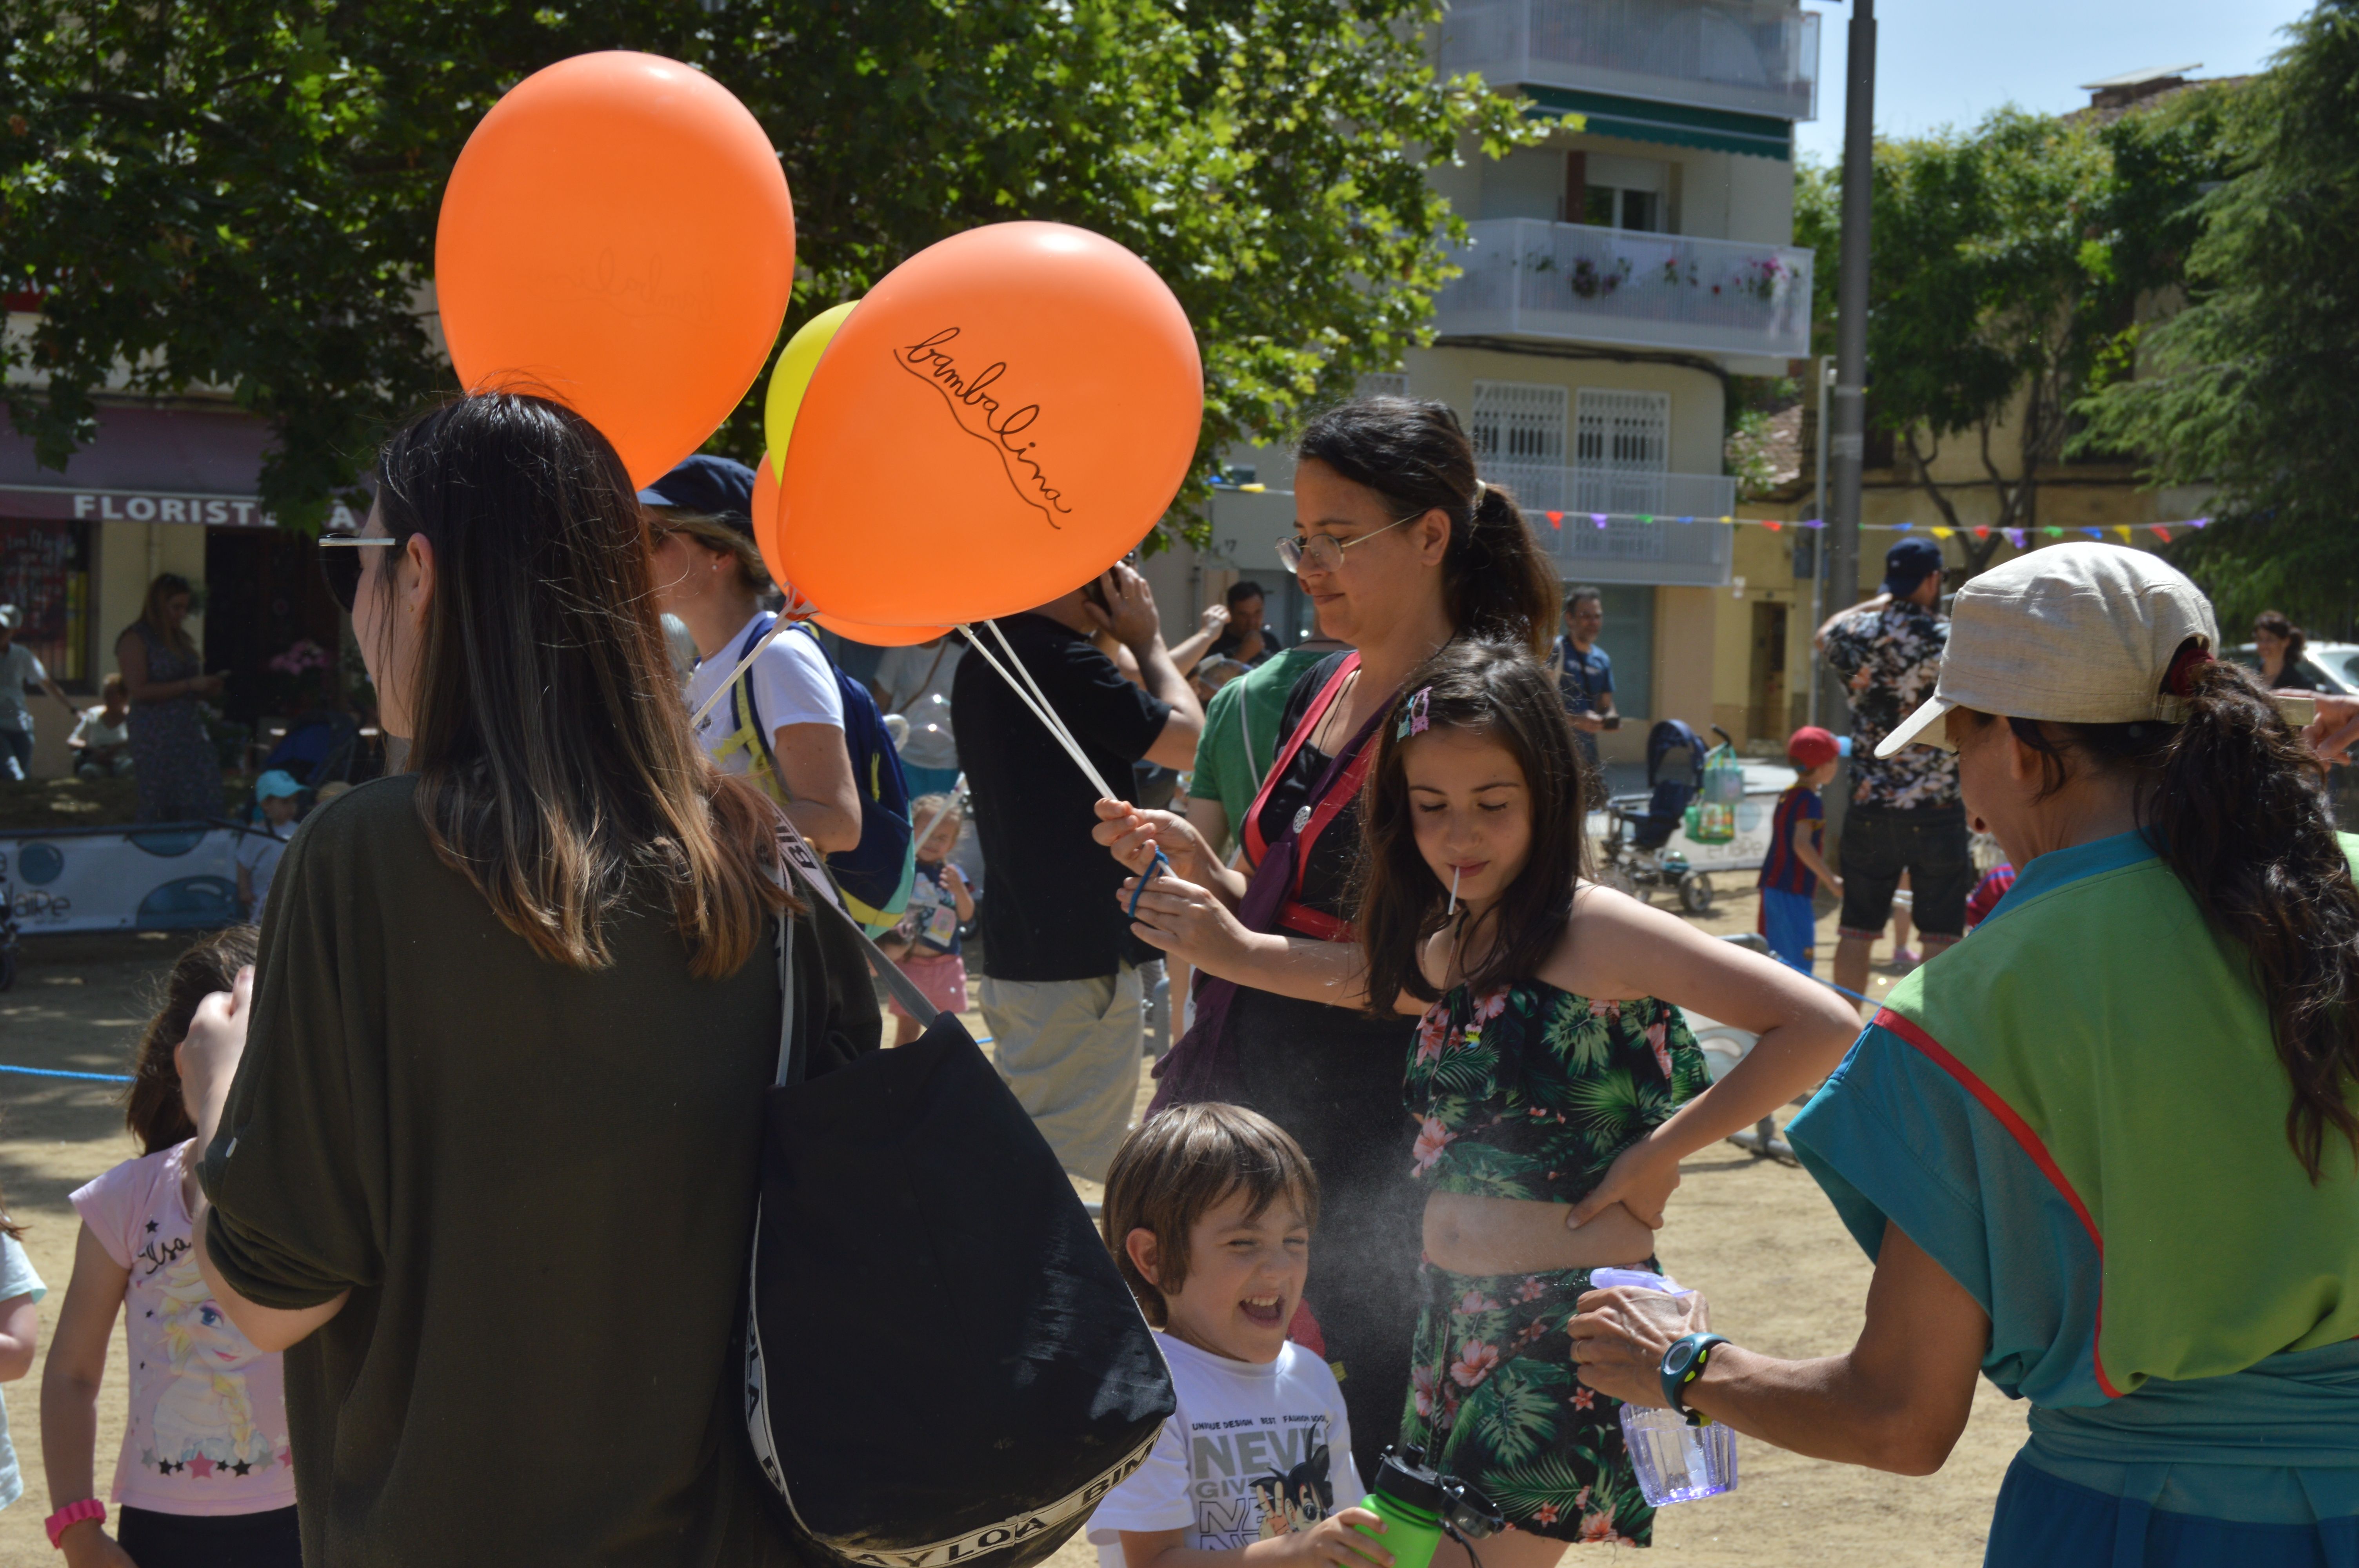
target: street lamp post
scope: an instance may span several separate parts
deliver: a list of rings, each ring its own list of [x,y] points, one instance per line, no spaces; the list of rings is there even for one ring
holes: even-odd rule
[[[1873,0],[1854,0],[1847,39],[1845,136],[1843,171],[1837,350],[1829,449],[1832,504],[1826,514],[1828,599],[1832,609],[1844,608],[1855,600],[1858,585],[1864,427],[1875,38]],[[1832,719],[1846,710],[1840,685],[1831,671],[1822,671],[1827,715]]]

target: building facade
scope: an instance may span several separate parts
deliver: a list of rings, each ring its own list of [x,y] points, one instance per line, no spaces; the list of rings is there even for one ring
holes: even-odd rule
[[[207,668],[229,677],[215,706],[229,720],[252,727],[310,705],[317,696],[271,669],[271,661],[306,639],[336,655],[345,642],[344,622],[319,573],[309,536],[277,529],[257,502],[258,476],[270,435],[263,422],[239,412],[228,399],[196,396],[165,401],[103,395],[94,437],[59,471],[37,464],[31,441],[0,426],[0,603],[15,604],[23,617],[19,633],[71,697],[94,701],[100,682],[115,668],[115,641],[142,613],[149,584],[160,574],[177,574],[197,591],[188,628],[204,653]],[[74,716],[36,695],[33,778],[62,777],[71,772],[66,741]],[[38,300],[13,297],[10,329],[28,332]]]
[[[1674,521],[1734,514],[1736,481],[1723,472],[1727,381],[1732,374],[1777,375],[1808,350],[1813,256],[1792,246],[1794,125],[1815,116],[1820,17],[1780,0],[1483,0],[1452,7],[1434,39],[1440,68],[1519,92],[1549,127],[1541,142],[1493,159],[1471,145],[1432,178],[1468,227],[1458,276],[1437,297],[1434,342],[1362,388],[1442,400],[1457,410],[1476,444],[1484,477],[1516,493],[1565,582],[1602,588],[1621,711],[1634,720],[1745,721],[1749,654],[1764,609],[1796,598],[1789,540],[1778,539],[1777,570],[1764,570],[1743,530]],[[1223,491],[1211,502],[1212,547],[1168,552],[1147,567],[1172,633],[1240,576],[1264,584],[1281,631],[1306,631],[1310,615],[1273,553],[1291,529],[1290,462],[1282,451],[1235,453],[1232,475],[1267,487],[1262,494]],[[1608,759],[1639,756],[1647,725],[1636,721],[1604,738]]]

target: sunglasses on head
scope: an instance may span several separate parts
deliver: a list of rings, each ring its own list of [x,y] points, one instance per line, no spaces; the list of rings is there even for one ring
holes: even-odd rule
[[[348,534],[323,535],[317,542],[323,549],[319,558],[322,574],[329,589],[343,611],[349,614],[354,610],[364,557],[358,547],[394,546],[397,541],[387,535],[364,536]]]

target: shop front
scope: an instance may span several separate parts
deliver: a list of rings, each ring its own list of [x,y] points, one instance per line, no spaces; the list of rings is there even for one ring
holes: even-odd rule
[[[71,696],[90,702],[115,664],[115,641],[141,615],[149,584],[161,573],[178,574],[197,590],[189,629],[204,653],[207,669],[228,676],[216,706],[226,722],[251,728],[337,697],[345,635],[341,613],[321,579],[311,540],[277,528],[256,498],[257,478],[269,438],[265,424],[231,409],[114,406],[101,409],[96,436],[60,471],[37,465],[29,440],[0,427],[0,602],[15,603],[23,617],[19,633]],[[46,697],[35,697],[35,778],[60,777],[71,771],[66,739],[74,719]]]

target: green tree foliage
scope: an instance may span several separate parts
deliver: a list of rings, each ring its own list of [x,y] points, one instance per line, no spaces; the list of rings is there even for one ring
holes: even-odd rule
[[[2325,0],[2291,31],[2271,70],[2225,103],[2218,124],[2232,178],[2169,216],[2185,246],[2186,307],[2116,343],[2115,374],[2087,401],[2090,441],[2140,453],[2154,484],[2216,484],[2212,525],[2173,549],[2234,619],[2272,601],[2298,613],[2345,620],[2359,589],[2359,531],[2352,519],[2359,481],[2359,0]],[[2159,162],[2180,151],[2165,142],[2150,150]]]
[[[1970,134],[1879,142],[1875,150],[1868,341],[1870,419],[1905,451],[1904,470],[1959,535],[1973,572],[1986,567],[2007,528],[2037,527],[2041,469],[2063,455],[2073,405],[2125,306],[2115,266],[2114,157],[2106,129],[2010,108],[1995,111]],[[1819,338],[1831,349],[1839,278],[1840,174],[1832,168],[1807,168],[1798,187],[1797,243],[1814,244],[1826,264]],[[1962,484],[1933,472],[1946,442],[1966,441],[1995,507],[1972,521],[1961,515]]]
[[[277,433],[262,481],[264,503],[291,522],[319,517],[385,427],[451,383],[425,320],[439,195],[466,134],[501,92],[538,67],[590,49],[637,48],[694,63],[738,93],[775,139],[797,200],[800,276],[787,326],[863,292],[908,254],[965,227],[1019,217],[1064,221],[1100,231],[1140,253],[1172,286],[1197,329],[1208,372],[1202,449],[1283,432],[1366,370],[1389,369],[1426,328],[1454,222],[1424,176],[1470,136],[1495,152],[1530,136],[1514,101],[1431,72],[1421,38],[1436,0],[593,0],[568,6],[380,0],[196,0],[181,5],[0,0],[0,289],[40,292],[44,312],[30,341],[5,345],[11,418],[54,467],[91,435],[96,395],[114,384],[148,395],[224,386]],[[749,458],[759,449],[759,383],[713,446]]]

